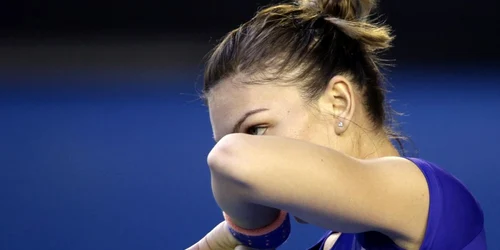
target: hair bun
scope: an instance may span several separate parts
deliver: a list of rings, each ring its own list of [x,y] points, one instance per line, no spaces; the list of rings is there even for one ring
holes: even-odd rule
[[[298,0],[299,6],[306,9],[310,9],[321,14],[349,21],[363,20],[369,15],[371,11],[376,5],[376,0]]]

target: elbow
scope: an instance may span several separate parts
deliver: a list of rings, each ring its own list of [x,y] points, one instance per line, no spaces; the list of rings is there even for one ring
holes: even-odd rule
[[[226,168],[230,168],[230,162],[233,162],[232,158],[235,157],[236,153],[235,147],[238,142],[230,135],[228,135],[219,140],[216,145],[212,149],[209,153],[207,157],[207,163],[209,167],[212,172],[223,172]]]
[[[244,158],[244,145],[246,135],[240,134],[229,134],[222,138],[214,147],[207,156],[207,163],[213,176],[229,179],[237,182],[244,183],[245,181],[245,174],[248,168],[246,167],[248,162]]]

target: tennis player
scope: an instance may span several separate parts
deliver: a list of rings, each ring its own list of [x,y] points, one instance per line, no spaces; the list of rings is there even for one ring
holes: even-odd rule
[[[189,250],[275,249],[282,245],[290,234],[290,217],[295,216],[299,222],[309,223],[328,230],[318,243],[309,249],[342,250],[380,249],[479,250],[486,249],[483,214],[479,204],[461,182],[435,164],[422,159],[403,157],[393,144],[400,137],[391,130],[390,108],[386,104],[379,54],[390,47],[392,39],[389,26],[376,22],[372,12],[375,0],[305,0],[294,3],[274,5],[261,10],[251,20],[229,33],[213,51],[206,66],[204,90],[216,144],[208,156],[213,194],[224,215],[224,220]]]

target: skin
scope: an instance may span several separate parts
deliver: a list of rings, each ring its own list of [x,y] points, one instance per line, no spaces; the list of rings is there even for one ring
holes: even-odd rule
[[[340,75],[332,78],[324,92],[318,99],[312,101],[304,99],[298,87],[300,83],[293,85],[274,84],[246,85],[240,83],[241,76],[225,79],[212,89],[207,98],[214,137],[217,142],[207,158],[211,173],[213,195],[218,204],[239,226],[250,229],[260,228],[272,222],[281,208],[311,224],[338,232],[353,233],[376,231],[386,234],[398,245],[406,249],[418,249],[424,237],[429,205],[429,197],[427,183],[421,171],[412,162],[400,157],[382,128],[376,128],[369,120],[361,95],[349,78]],[[198,250],[233,249],[245,249],[225,230],[223,222],[190,249]],[[338,235],[332,235],[327,242],[328,249],[333,245]]]

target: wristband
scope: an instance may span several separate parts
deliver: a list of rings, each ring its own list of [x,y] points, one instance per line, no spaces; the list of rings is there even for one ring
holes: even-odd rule
[[[287,212],[282,210],[279,214],[278,218],[272,223],[264,228],[254,229],[251,230],[242,228],[234,224],[229,216],[223,213],[225,219],[228,226],[228,229],[233,236],[240,242],[244,245],[256,249],[273,249],[278,247],[282,245],[288,239],[291,230],[290,217]]]

